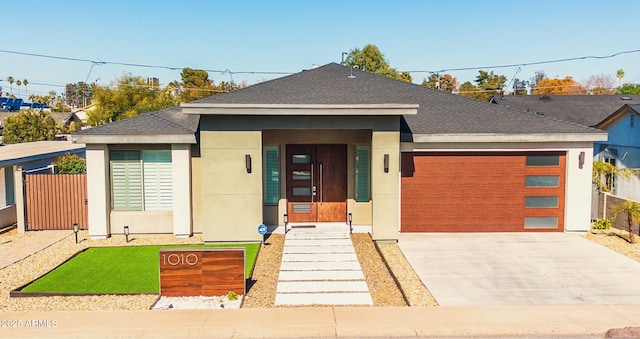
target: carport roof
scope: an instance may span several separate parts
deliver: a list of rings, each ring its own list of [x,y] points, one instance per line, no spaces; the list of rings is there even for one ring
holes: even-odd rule
[[[88,143],[108,142],[99,136],[132,136],[132,138],[108,138],[114,142],[153,142],[153,136],[165,136],[164,144],[176,140],[195,142],[195,135],[199,121],[199,115],[183,113],[196,108],[235,109],[239,105],[249,107],[310,107],[314,106],[353,107],[377,106],[400,107],[417,107],[417,114],[404,114],[401,123],[402,141],[479,141],[531,141],[525,136],[534,135],[535,141],[583,141],[606,140],[606,133],[589,127],[504,107],[394,79],[354,69],[334,63],[326,65],[251,86],[228,93],[208,97],[188,104],[182,111],[177,107],[141,115],[77,133],[78,141]],[[371,115],[366,109],[359,109],[356,114]],[[155,143],[164,143],[160,139]]]

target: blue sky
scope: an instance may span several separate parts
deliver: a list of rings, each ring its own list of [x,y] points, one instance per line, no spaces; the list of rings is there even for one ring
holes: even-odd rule
[[[341,54],[370,43],[378,46],[392,66],[402,71],[427,71],[471,67],[479,67],[511,78],[530,79],[538,69],[552,77],[569,75],[582,82],[592,75],[609,74],[615,78],[616,69],[625,70],[624,82],[640,83],[640,53],[627,54],[608,59],[575,61],[532,66],[514,67],[491,69],[484,66],[527,63],[584,56],[602,56],[624,51],[640,50],[640,38],[634,24],[635,15],[640,12],[640,1],[497,1],[309,1],[149,1],[47,1],[23,0],[3,3],[1,10],[4,19],[0,29],[0,50],[113,62],[195,68],[224,71],[298,72],[313,65],[340,62]],[[29,80],[28,93],[46,94],[50,90],[64,92],[64,84],[86,80],[104,85],[127,73],[160,79],[161,85],[180,78],[180,71],[104,64],[93,66],[88,62],[75,62],[0,52],[0,84],[5,92],[9,92],[8,76]],[[232,80],[252,84],[279,76],[274,75],[209,72],[215,82]],[[448,71],[461,82],[475,79],[476,69],[468,71]],[[429,73],[413,72],[414,82],[421,82]]]

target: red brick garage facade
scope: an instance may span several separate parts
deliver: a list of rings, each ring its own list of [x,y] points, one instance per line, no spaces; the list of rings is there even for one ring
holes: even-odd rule
[[[565,168],[566,156],[564,152],[431,152],[427,153],[402,153],[401,204],[401,232],[508,232],[531,231],[564,231]]]

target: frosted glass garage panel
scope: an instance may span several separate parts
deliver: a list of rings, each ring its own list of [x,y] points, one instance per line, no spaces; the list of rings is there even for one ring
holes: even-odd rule
[[[555,196],[526,196],[525,199],[525,208],[557,208],[558,204],[559,198]]]
[[[525,217],[524,224],[524,229],[536,229],[557,228],[558,226],[558,217]]]
[[[559,176],[526,176],[525,181],[526,179],[526,187],[558,187],[559,185]]]

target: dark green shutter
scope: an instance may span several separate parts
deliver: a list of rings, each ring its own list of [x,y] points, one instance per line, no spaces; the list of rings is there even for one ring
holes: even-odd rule
[[[356,146],[355,151],[355,198],[356,202],[370,202],[370,146]]]

